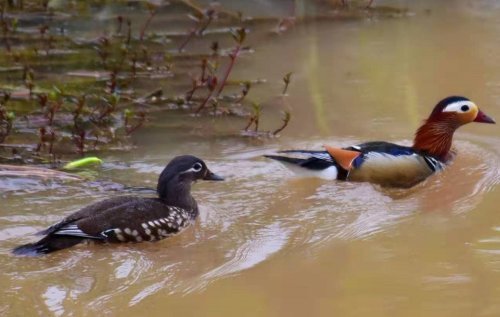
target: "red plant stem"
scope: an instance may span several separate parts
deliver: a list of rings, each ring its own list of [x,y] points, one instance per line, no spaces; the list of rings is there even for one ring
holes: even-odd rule
[[[53,121],[55,116],[55,113],[58,109],[59,108],[57,103],[51,107],[49,111],[49,126],[51,126],[53,125]]]
[[[116,33],[119,34],[121,34],[123,23],[123,16],[119,15],[118,17],[117,15],[118,27]]]
[[[283,118],[283,122],[282,126],[275,130],[274,129],[273,135],[276,135],[282,131],[287,127],[289,122],[290,122],[291,117],[289,112],[285,112],[285,117]]]
[[[289,122],[289,120],[283,120],[283,125],[279,128],[275,130],[275,131],[271,134],[276,135],[286,128]]]
[[[244,129],[244,131],[247,131],[254,122],[255,119],[254,116],[251,116],[247,125]]]
[[[104,112],[98,117],[98,121],[101,121],[102,120],[107,116],[111,115],[114,110],[115,106],[108,106]]]
[[[216,93],[215,98],[218,98],[221,93],[223,90],[226,83],[235,63],[235,61],[241,49],[241,44],[238,44],[235,48],[233,52],[229,54],[230,60],[230,62],[226,70],[222,81]],[[206,105],[212,96],[213,91],[210,91],[210,92],[202,103],[195,112],[196,114],[200,112]]]
[[[149,16],[147,20],[141,29],[140,36],[140,42],[142,42],[145,34],[145,32],[150,23],[156,14],[158,12],[155,10],[153,11],[151,11]]]
[[[93,149],[96,150],[97,145],[99,141],[99,135],[95,133],[94,132],[95,140],[93,144]]]
[[[206,23],[196,32],[201,35],[202,35],[204,31],[205,31],[212,21],[213,20],[212,16],[209,16]]]
[[[49,154],[53,154],[53,147],[55,139],[55,132],[53,131],[51,131],[51,135],[49,147]]]
[[[3,34],[5,47],[8,53],[9,52],[10,54],[11,50],[11,47],[8,34],[8,26],[5,24]],[[6,23],[7,22],[2,22],[4,23]]]
[[[212,95],[213,91],[210,91],[209,93],[202,103],[197,109],[195,112],[197,114],[205,107]]]
[[[127,31],[126,46],[130,46],[131,38],[131,23],[130,19],[127,19]]]
[[[202,67],[201,80],[202,82],[206,81],[206,72],[207,64],[207,60],[205,57],[202,61],[201,69]]]
[[[235,100],[236,103],[241,103],[248,94],[250,89],[250,87],[249,85],[247,90],[247,87],[246,87],[242,90],[241,95],[238,99]]]
[[[192,39],[196,34],[200,34],[201,35],[206,29],[212,21],[213,18],[210,16],[205,24],[199,27],[196,27],[192,29],[187,37],[178,48],[178,51],[181,52],[185,47]]]
[[[129,136],[134,132],[141,127],[142,127],[143,124],[145,120],[143,118],[141,121],[134,126],[130,127],[127,131],[126,135]]]
[[[194,94],[194,93],[202,86],[197,84],[199,83],[194,83],[192,89],[187,92],[186,94],[186,98],[184,99],[189,102],[193,98]]]
[[[230,60],[230,62],[225,72],[225,73],[218,90],[217,89],[216,98],[220,95],[224,88],[226,83],[235,63],[235,61],[241,49],[241,44],[238,44],[235,48],[233,52],[229,54]]]
[[[196,29],[192,29],[188,36],[180,46],[179,45],[178,51],[181,52],[184,48],[194,36],[196,33]]]
[[[207,70],[207,59],[204,58],[202,61],[201,68],[201,70],[202,68],[200,81],[198,83],[198,80],[193,80],[193,85],[192,89],[187,92],[186,95],[186,101],[190,101],[193,97],[195,92],[197,90],[205,85],[207,81],[206,68]]]

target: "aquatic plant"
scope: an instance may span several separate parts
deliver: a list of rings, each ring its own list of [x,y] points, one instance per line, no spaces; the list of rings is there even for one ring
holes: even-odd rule
[[[234,101],[238,103],[244,102],[243,101],[244,99],[248,94],[250,90],[251,86],[251,82],[247,82],[249,81],[242,83],[243,87],[239,98]]]
[[[231,31],[232,37],[236,43],[236,45],[231,51],[228,55],[230,60],[223,74],[222,79],[219,84],[218,78],[215,74],[207,77],[207,86],[209,90],[208,94],[203,101],[196,110],[197,115],[204,108],[211,99],[214,104],[218,102],[217,100],[220,96],[226,85],[230,74],[233,69],[236,60],[240,53],[241,49],[246,37],[247,31],[246,29],[242,27]],[[215,90],[215,96],[213,94]],[[214,52],[217,51],[213,49]],[[216,90],[217,85],[218,89]]]
[[[284,110],[286,111],[283,111],[283,115],[282,122],[283,120],[282,126],[272,132],[272,133],[275,137],[277,135],[287,127],[291,119],[291,114],[288,110]]]
[[[139,111],[136,115],[132,110],[128,109],[125,109],[124,114],[124,120],[125,124],[124,124],[127,136],[128,135],[130,135],[135,131],[142,127],[146,121],[146,113],[143,111]]]
[[[143,42],[146,31],[146,30],[155,16],[157,12],[157,5],[153,3],[148,1],[146,4],[147,10],[148,8],[149,15],[144,24],[141,28],[140,32],[139,41],[142,42]]]
[[[233,49],[229,54],[230,61],[224,73],[223,78],[217,91],[216,97],[218,97],[224,89],[230,74],[234,66],[236,60],[240,53],[243,44],[246,38],[247,31],[244,27],[232,30],[231,34],[236,43],[236,45]]]
[[[30,98],[33,94],[34,82],[34,72],[32,68],[27,65],[25,65],[23,69],[23,81],[26,87],[29,91],[29,94]]]
[[[287,93],[288,87],[290,83],[291,79],[291,77],[292,73],[290,72],[283,77],[284,87],[282,93],[284,96]]]
[[[39,160],[60,158],[109,148],[126,150],[130,148],[130,135],[143,127],[156,112],[176,109],[200,116],[217,116],[228,115],[247,118],[244,136],[261,137],[277,135],[287,127],[291,117],[287,96],[292,74],[286,74],[283,78],[284,86],[279,97],[272,100],[273,107],[268,107],[269,102],[256,101],[251,96],[265,80],[250,78],[234,79],[232,75],[242,54],[257,52],[247,46],[249,31],[255,32],[260,23],[278,25],[277,30],[268,36],[274,36],[305,20],[296,16],[244,18],[243,12],[232,12],[213,2],[204,8],[189,0],[170,2],[126,2],[127,6],[143,12],[143,20],[133,24],[127,10],[119,11],[116,16],[101,19],[95,22],[104,25],[98,34],[90,36],[76,29],[73,19],[81,12],[97,11],[107,5],[101,1],[71,2],[54,2],[44,1],[0,1],[0,45],[4,48],[0,53],[0,77],[4,99],[0,103],[0,151],[13,148],[17,157],[35,155]],[[332,10],[331,18],[350,16],[371,18],[375,14],[401,14],[401,10],[379,10],[368,1],[369,10],[364,9],[361,1],[352,2],[342,1],[345,10]],[[185,33],[166,29],[156,32],[153,21],[163,12],[162,7],[168,5],[177,6],[174,13],[166,13],[173,21],[171,25],[186,23],[192,24]],[[269,111],[283,111],[280,126],[273,130],[261,131]],[[16,145],[7,144],[15,139]]]
[[[12,130],[12,125],[15,118],[15,113],[13,112],[8,112],[6,108],[6,105],[10,98],[10,93],[6,92],[4,92],[3,98],[0,103],[0,143],[3,143]]]
[[[197,10],[187,16],[191,19],[197,23],[189,32],[185,39],[180,45],[178,49],[179,52],[182,52],[189,42],[196,36],[202,36],[204,32],[209,26],[216,17],[216,9],[212,6],[201,12]]]
[[[283,76],[284,87],[282,91],[282,94],[279,99],[282,103],[281,107],[287,108],[282,111],[282,125],[273,131],[259,131],[259,125],[260,119],[262,112],[262,104],[257,102],[252,102],[252,112],[249,116],[247,124],[242,131],[242,135],[246,136],[255,137],[274,137],[276,136],[287,127],[291,119],[290,107],[286,101],[286,93],[289,85],[291,81],[291,72]],[[254,128],[252,132],[250,128],[253,124]]]

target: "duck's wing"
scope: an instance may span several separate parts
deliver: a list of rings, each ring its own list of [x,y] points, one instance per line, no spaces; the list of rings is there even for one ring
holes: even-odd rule
[[[341,167],[340,167],[331,155],[326,151],[291,150],[279,151],[279,155],[264,155],[268,158],[279,161],[299,175],[310,177],[316,177],[324,179],[344,179],[348,172]]]
[[[286,163],[294,164],[306,168],[316,170],[320,170],[331,166],[334,161],[332,157],[325,151],[294,150],[286,150],[282,151],[278,151],[282,155],[265,155],[263,156],[269,158]]]
[[[97,218],[100,216],[105,215],[107,211],[111,210],[124,204],[124,197],[117,197],[98,202],[85,207],[63,219],[63,220],[38,233],[38,235],[44,235],[45,237],[34,243],[27,244],[14,248],[12,252],[17,255],[27,255],[31,256],[50,253],[59,250],[71,247],[87,239],[104,241],[105,237],[99,234],[88,232],[79,227],[78,221],[85,222],[91,218]],[[97,223],[97,227],[101,224]]]
[[[70,247],[88,239],[106,242],[134,242],[159,240],[179,232],[191,222],[192,218],[190,211],[180,208],[166,205],[158,199],[130,197],[120,197],[103,201],[86,207],[69,216],[62,221],[52,226],[43,232],[46,236],[38,242],[21,246],[13,250],[14,254],[30,255],[44,254]]]
[[[115,208],[119,208],[125,204],[129,204],[131,197],[123,196],[121,197],[116,197],[97,202],[87,206],[71,214],[65,218],[61,221],[53,225],[48,228],[37,233],[37,235],[48,235],[53,234],[60,231],[64,228],[70,226],[79,220],[91,217],[95,218],[102,214],[104,214]]]
[[[71,236],[108,241],[109,242],[139,242],[145,240],[158,240],[179,231],[189,223],[192,217],[190,211],[178,207],[166,205],[158,199],[152,198],[127,197],[117,201],[121,203],[106,209],[96,209],[100,207],[109,207],[109,203],[91,205],[69,217],[73,221],[69,222],[67,220],[55,225],[56,229],[51,231],[49,235]]]
[[[376,142],[369,142],[345,148],[347,150],[359,151],[362,155],[355,161],[354,168],[360,168],[366,161],[377,161],[381,164],[384,164],[384,161],[391,162],[387,164],[398,164],[399,160],[402,164],[410,158],[418,158],[425,162],[427,167],[434,171],[441,170],[445,164],[438,159],[418,151],[411,147],[396,144],[388,142],[378,141]]]
[[[90,217],[78,220],[75,224],[84,232],[94,236],[101,236],[105,241],[112,242],[136,242],[160,240],[178,232],[189,225],[193,219],[192,211],[173,206],[167,206],[158,199],[148,198],[137,198],[127,204],[109,210],[96,217]]]
[[[406,187],[410,187],[420,182],[435,172],[443,168],[444,164],[437,159],[419,152],[413,148],[386,142],[370,142],[351,147],[363,154],[354,161],[353,167],[350,171],[348,179],[356,181],[367,181],[380,184],[385,186]]]

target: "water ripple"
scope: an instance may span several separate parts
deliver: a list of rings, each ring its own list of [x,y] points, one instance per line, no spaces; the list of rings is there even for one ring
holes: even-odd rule
[[[439,212],[457,214],[469,212],[481,201],[484,194],[492,190],[500,183],[498,153],[470,141],[458,141],[459,157],[445,171],[408,190],[386,189],[365,183],[331,182],[315,179],[297,178],[278,163],[264,159],[260,155],[275,148],[271,146],[262,150],[257,147],[240,152],[232,150],[221,160],[207,161],[212,169],[226,177],[226,182],[201,182],[194,186],[194,195],[200,203],[201,212],[198,222],[180,236],[156,243],[118,246],[84,245],[48,257],[22,260],[9,255],[9,250],[17,244],[35,240],[32,234],[88,203],[117,194],[125,189],[124,185],[151,186],[156,181],[157,173],[163,169],[163,159],[131,163],[125,176],[121,164],[109,165],[100,177],[112,179],[109,186],[100,186],[101,182],[86,182],[84,187],[78,184],[57,185],[6,194],[7,204],[0,216],[0,263],[4,268],[7,287],[25,287],[23,283],[42,277],[44,286],[37,289],[39,298],[48,311],[55,315],[65,315],[68,302],[85,298],[91,311],[98,313],[113,310],[113,305],[135,306],[149,298],[166,294],[184,294],[202,291],[213,282],[251,269],[268,261],[281,252],[305,252],[312,255],[338,241],[350,241],[368,238],[392,228],[420,213]],[[475,244],[477,252],[498,264],[498,228],[494,227],[491,237],[485,237]],[[458,276],[428,276],[427,284],[462,283],[466,277]],[[320,147],[320,140],[306,143],[309,148]],[[341,143],[349,144],[352,140],[345,140]],[[14,294],[8,293],[10,299]]]

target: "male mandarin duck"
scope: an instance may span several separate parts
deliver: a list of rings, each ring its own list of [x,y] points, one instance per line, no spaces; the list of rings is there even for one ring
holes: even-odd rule
[[[354,181],[366,181],[389,187],[411,187],[422,181],[435,172],[443,169],[453,158],[452,141],[453,135],[456,129],[465,124],[472,122],[488,123],[495,124],[494,120],[479,109],[475,103],[464,97],[456,96],[451,96],[442,100],[436,105],[428,118],[417,131],[414,139],[413,146],[404,146],[382,141],[369,142],[344,148],[325,146],[326,151],[291,150],[281,151],[285,155],[266,155],[266,157],[286,163],[290,167],[299,167],[303,171],[308,171],[309,175],[327,179],[334,179]]]
[[[218,181],[224,179],[210,171],[201,159],[188,155],[175,157],[165,168],[160,175],[157,186],[158,198],[149,198],[128,196],[112,198],[92,204],[74,213],[40,233],[46,236],[36,243],[23,245],[14,249],[13,253],[19,255],[36,255],[48,253],[71,247],[86,240],[115,243],[128,242],[154,241],[163,239],[179,232],[193,222],[198,215],[198,208],[197,203],[191,195],[191,184],[197,180],[207,180]]]

